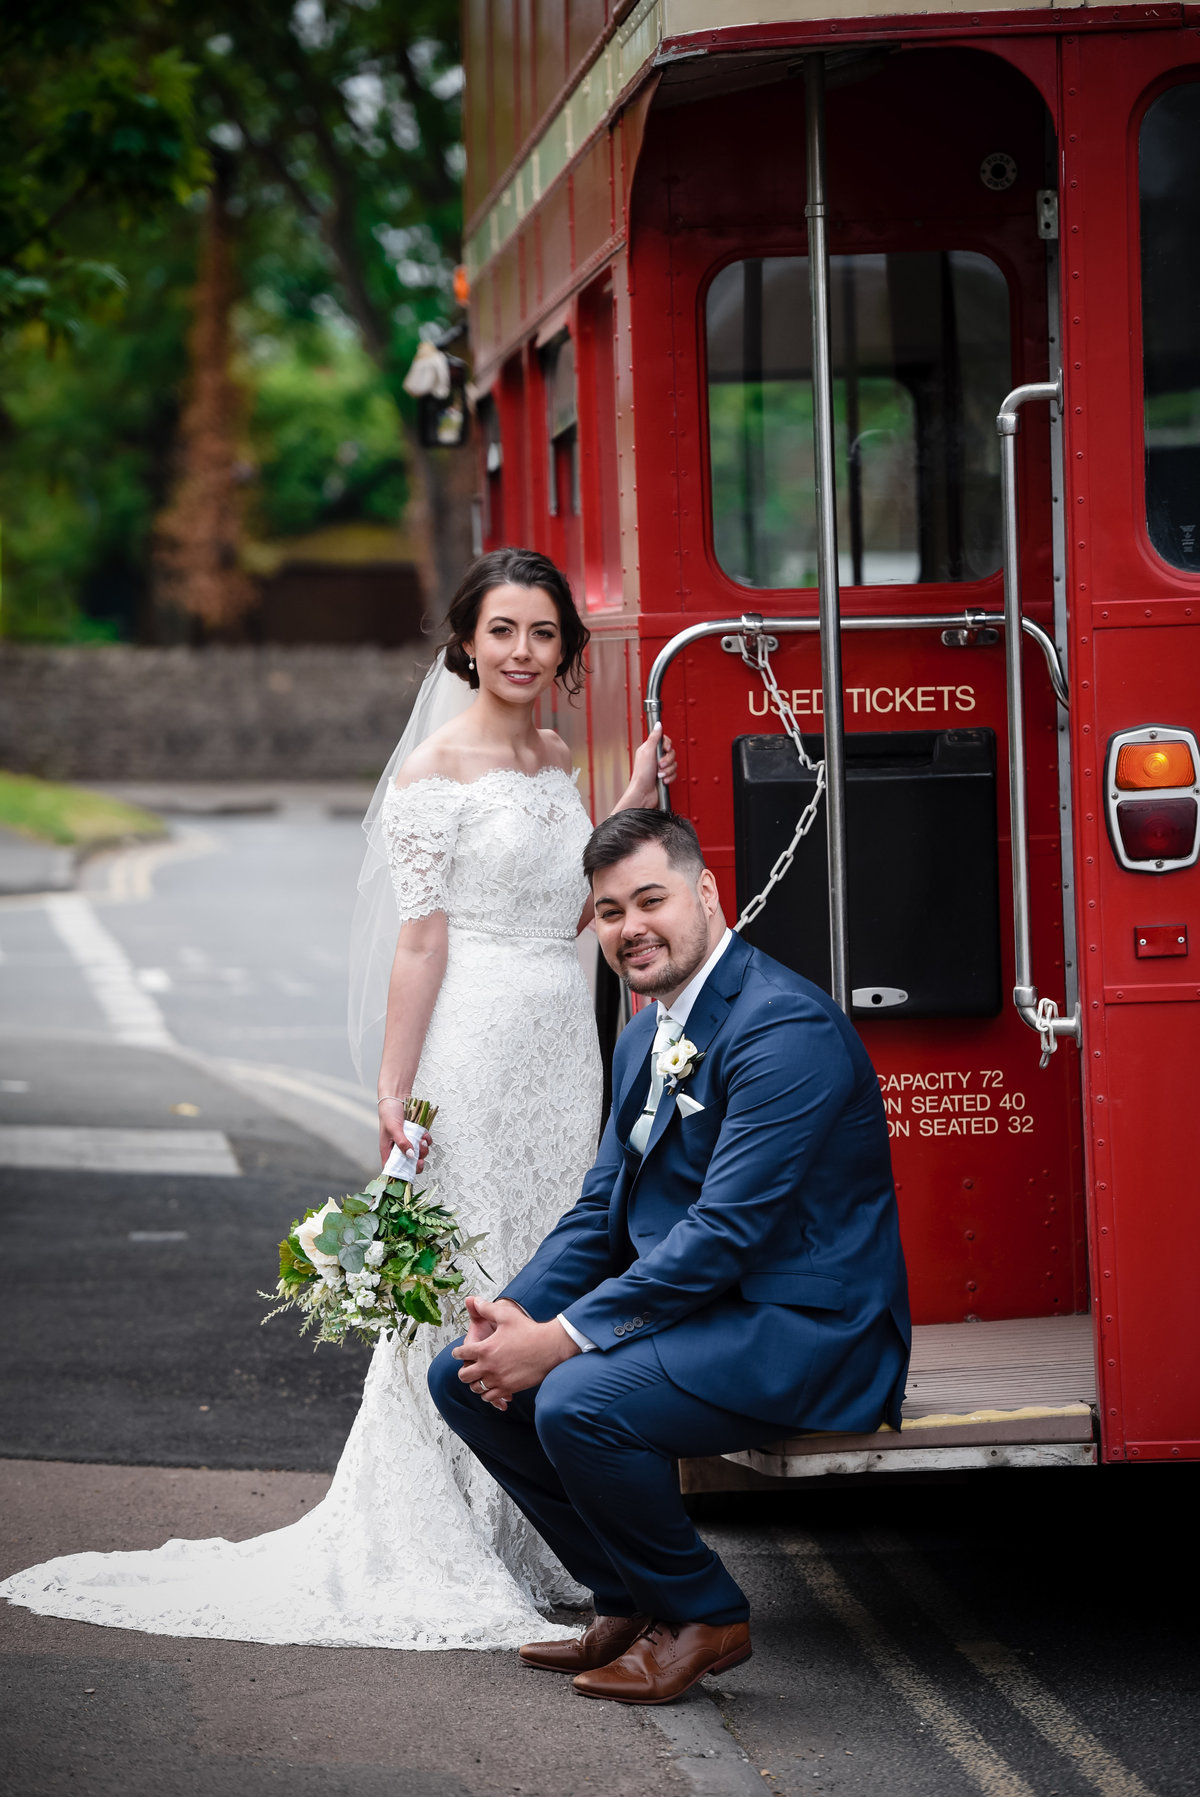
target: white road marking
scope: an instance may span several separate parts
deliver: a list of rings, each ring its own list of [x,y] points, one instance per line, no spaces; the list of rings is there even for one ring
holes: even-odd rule
[[[982,1638],[976,1621],[960,1606],[952,1592],[913,1555],[896,1553],[905,1545],[885,1531],[865,1531],[863,1537],[872,1552],[885,1559],[893,1576],[931,1621],[948,1636],[957,1650],[1030,1722],[1052,1748],[1073,1762],[1079,1772],[1105,1797],[1154,1797],[1148,1787],[1088,1731],[1074,1712],[1037,1680],[1012,1650],[996,1640]]]
[[[290,998],[308,998],[318,995],[319,987],[311,982],[299,980],[280,973],[276,973],[271,976],[274,983],[283,995]]]
[[[378,1111],[365,1101],[331,1088],[332,1083],[274,1066],[233,1061],[223,1063],[229,1072],[243,1082],[263,1084],[283,1092],[321,1104],[369,1128],[373,1136],[378,1136]]]
[[[162,1014],[152,997],[139,986],[135,969],[118,942],[101,923],[87,898],[82,893],[52,894],[43,901],[47,917],[80,968],[87,983],[111,1027],[117,1041],[131,1045],[169,1050],[174,1046]]]
[[[188,1239],[188,1232],[181,1230],[134,1230],[128,1232],[128,1241],[135,1243],[157,1243],[183,1241]]]
[[[335,1147],[366,1174],[378,1172],[379,1123],[377,1110],[363,1090],[348,1083],[275,1065],[229,1060],[210,1062],[211,1067],[248,1092],[258,1102],[310,1134],[317,1135]]]
[[[782,1537],[781,1544],[813,1598],[849,1631],[881,1676],[910,1706],[983,1797],[1034,1797],[1033,1789],[1019,1773],[1003,1759],[940,1690],[934,1681],[911,1660],[850,1590],[809,1536]]]
[[[221,1131],[99,1128],[71,1126],[0,1125],[0,1165],[12,1168],[88,1172],[191,1174],[239,1178],[241,1170],[226,1135]]]
[[[0,1093],[11,1094],[20,1094],[27,1093],[30,1089],[30,1083],[24,1080],[16,1079],[2,1079],[0,1083]]]
[[[219,1034],[228,1041],[316,1041],[345,1039],[345,1025],[324,1025],[234,1026],[223,1029]],[[239,992],[230,996],[244,996]]]
[[[44,910],[56,932],[78,964],[118,1042],[168,1052],[236,1085],[275,1113],[334,1146],[366,1171],[377,1171],[378,1116],[367,1095],[354,1086],[307,1072],[221,1060],[183,1048],[170,1034],[164,1016],[118,942],[98,918],[88,898],[82,892],[38,897],[24,906]],[[214,969],[205,953],[192,945],[179,949],[179,960],[185,967],[225,983],[224,997],[243,996],[253,988],[246,969]],[[115,857],[109,871],[110,889],[115,878],[122,896],[149,896],[149,886],[141,893],[138,879],[125,880],[116,870],[122,857]],[[195,832],[177,847],[190,855],[224,848],[224,844]],[[282,1033],[291,1039],[335,1037],[341,1029],[292,1027]],[[130,851],[158,862],[168,858],[169,844],[157,850]],[[143,875],[150,864],[143,859]]]

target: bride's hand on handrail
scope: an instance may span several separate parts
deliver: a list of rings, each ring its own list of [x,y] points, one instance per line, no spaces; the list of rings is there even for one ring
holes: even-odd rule
[[[670,738],[664,736],[661,724],[656,724],[635,754],[630,782],[616,809],[639,808],[658,809],[657,783],[660,779],[669,786],[677,776],[677,756]]]

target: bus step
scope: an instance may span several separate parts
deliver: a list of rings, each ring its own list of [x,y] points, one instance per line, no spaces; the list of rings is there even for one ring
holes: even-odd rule
[[[816,1432],[789,1437],[759,1449],[679,1464],[683,1492],[757,1488],[797,1477],[859,1472],[932,1471],[1018,1465],[1090,1465],[1095,1463],[1093,1416],[1096,1392],[1092,1321],[1088,1315],[915,1326],[913,1348],[900,1433],[885,1427],[865,1435]]]

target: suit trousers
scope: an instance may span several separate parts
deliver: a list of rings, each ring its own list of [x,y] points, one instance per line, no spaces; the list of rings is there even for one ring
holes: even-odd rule
[[[461,1366],[445,1348],[430,1367],[429,1387],[437,1409],[529,1519],[574,1578],[593,1592],[599,1615],[644,1615],[669,1623],[733,1623],[748,1618],[748,1601],[717,1555],[703,1542],[685,1511],[674,1460],[759,1446],[779,1433],[768,1424],[715,1407],[675,1386],[664,1373],[652,1337],[628,1341],[614,1351],[581,1353],[555,1367],[539,1387],[517,1395],[504,1413],[496,1410],[459,1378]]]

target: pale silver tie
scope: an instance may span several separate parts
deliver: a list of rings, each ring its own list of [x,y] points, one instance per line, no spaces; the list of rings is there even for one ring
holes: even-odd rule
[[[650,1085],[644,1108],[630,1132],[629,1146],[640,1154],[644,1154],[654,1120],[665,1086],[665,1077],[658,1069],[658,1059],[662,1053],[680,1039],[684,1029],[668,1013],[663,1016],[658,1025],[651,1049],[652,1072]]]

